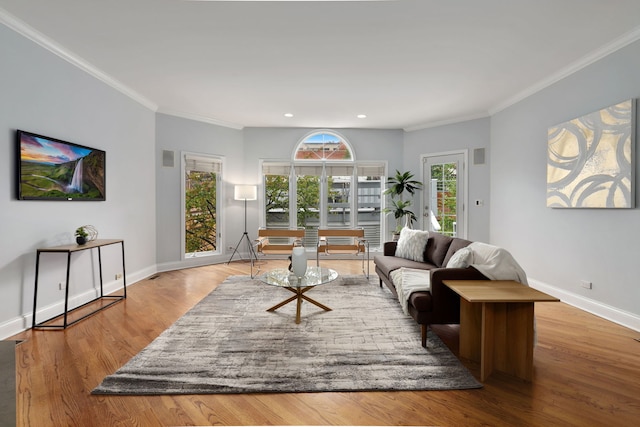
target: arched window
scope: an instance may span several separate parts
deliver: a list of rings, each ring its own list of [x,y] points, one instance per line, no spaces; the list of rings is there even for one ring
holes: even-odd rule
[[[313,161],[349,161],[353,162],[355,160],[351,149],[345,139],[336,133],[328,131],[316,131],[305,137],[298,145],[294,153],[294,161],[306,160]]]

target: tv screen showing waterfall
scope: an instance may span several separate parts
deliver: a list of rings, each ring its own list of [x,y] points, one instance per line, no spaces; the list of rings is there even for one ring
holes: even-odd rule
[[[18,130],[17,134],[18,144],[18,200],[56,200],[79,201],[105,201],[105,151],[100,150],[68,142],[53,138]]]

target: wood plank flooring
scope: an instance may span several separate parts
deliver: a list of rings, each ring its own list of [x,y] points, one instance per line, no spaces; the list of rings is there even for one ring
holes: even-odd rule
[[[633,426],[640,422],[640,342],[636,341],[640,334],[562,303],[537,303],[536,308],[538,342],[534,352],[534,375],[531,384],[495,372],[479,390],[423,392],[379,392],[158,396],[94,396],[89,393],[105,376],[114,372],[230,275],[250,273],[247,262],[224,264],[162,273],[128,287],[128,299],[65,330],[26,331],[10,339],[26,340],[16,348],[18,426],[147,426],[214,425],[429,425],[452,426]],[[342,274],[360,274],[361,261],[325,261],[323,265],[332,267]],[[440,326],[435,331],[457,355],[458,326]],[[286,265],[283,260],[261,261],[262,271]],[[462,361],[478,377],[478,367],[467,361]]]

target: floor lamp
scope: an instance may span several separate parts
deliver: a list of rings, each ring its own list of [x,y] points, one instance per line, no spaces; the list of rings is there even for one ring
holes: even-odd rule
[[[227,264],[229,264],[237,252],[239,247],[243,241],[246,241],[249,251],[251,264],[253,270],[253,265],[254,257],[257,262],[257,256],[247,232],[247,201],[249,200],[253,201],[257,200],[257,185],[235,185],[234,190],[234,200],[244,200],[244,231],[235,248]]]

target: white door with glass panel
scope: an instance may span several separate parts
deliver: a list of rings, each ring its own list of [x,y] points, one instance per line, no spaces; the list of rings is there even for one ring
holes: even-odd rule
[[[423,207],[422,211],[423,219],[423,229],[431,231],[436,231],[443,234],[456,237],[466,237],[466,232],[464,214],[464,194],[465,152],[436,155],[423,155]]]

